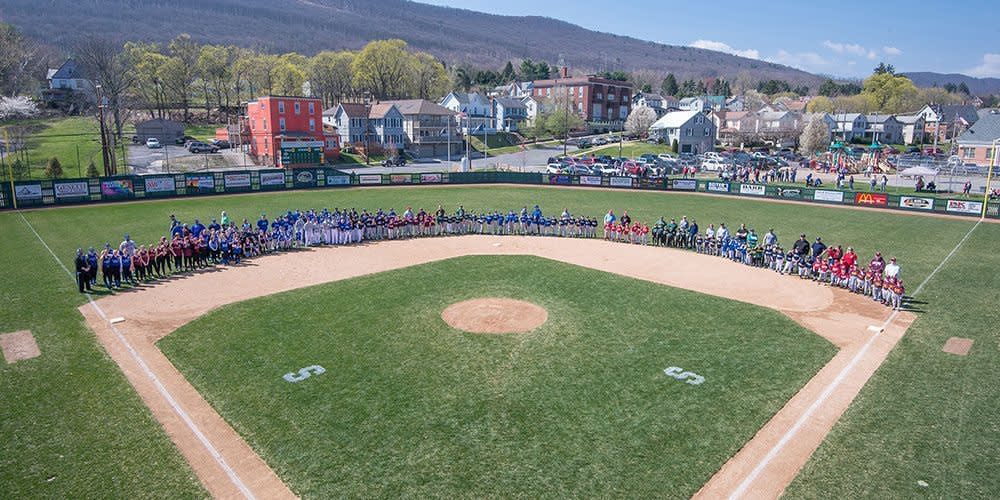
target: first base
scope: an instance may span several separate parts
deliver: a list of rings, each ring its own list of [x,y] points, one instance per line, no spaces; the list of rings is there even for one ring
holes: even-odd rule
[[[122,317],[115,317],[117,318],[112,318],[108,321],[112,324],[115,324],[120,323],[125,321],[126,320]]]

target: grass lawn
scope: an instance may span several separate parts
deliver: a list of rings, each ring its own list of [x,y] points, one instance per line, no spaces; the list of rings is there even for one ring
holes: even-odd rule
[[[911,497],[920,494],[943,498],[1000,496],[996,457],[1000,455],[1000,395],[998,353],[1000,269],[1000,224],[982,224],[921,292],[919,318],[789,490],[789,497]],[[178,453],[84,325],[77,308],[84,300],[16,213],[0,213],[0,263],[7,271],[0,293],[0,333],[28,329],[35,332],[42,356],[10,365],[0,363],[0,440],[0,482],[10,497],[163,496],[205,496]],[[744,222],[762,232],[771,226],[786,244],[802,231],[831,243],[853,244],[865,258],[877,249],[900,258],[910,293],[930,274],[974,224],[973,220],[933,218],[901,213],[773,203],[761,200],[657,192],[609,191],[498,186],[463,186],[440,188],[358,189],[317,190],[42,209],[23,213],[68,268],[75,248],[120,240],[126,230],[139,242],[149,242],[166,232],[170,213],[189,223],[196,217],[206,220],[226,209],[235,220],[270,215],[292,208],[353,207],[365,208],[414,206],[432,210],[440,203],[452,211],[460,202],[469,210],[518,208],[539,203],[546,212],[557,213],[565,207],[576,213],[598,216],[610,209],[628,209],[636,221],[685,215],[703,224],[725,222],[731,226]],[[970,356],[958,357],[940,352],[944,340],[955,335],[975,340]],[[929,489],[915,490],[917,479],[929,482]],[[366,314],[356,301],[350,314]],[[309,311],[325,315],[319,306]]]
[[[185,135],[191,136],[200,141],[207,142],[215,138],[216,136],[215,132],[217,128],[225,127],[225,124],[187,124],[185,127]]]
[[[59,159],[66,177],[78,177],[85,173],[89,163],[94,162],[98,169],[102,169],[99,126],[94,118],[86,116],[30,120],[18,122],[16,127],[26,127],[30,130],[26,143],[28,164],[30,169],[30,178],[44,178],[43,172],[49,159],[55,157]],[[11,134],[15,134],[11,123],[0,128],[8,127]],[[0,130],[0,137],[4,134]],[[2,174],[6,177],[7,171]]]
[[[513,148],[507,152],[513,152],[520,149],[516,137],[512,134],[504,133],[486,134],[486,142],[484,143],[482,134],[474,134],[469,137],[472,149],[478,152],[483,152],[486,145],[488,145],[490,154],[502,154],[505,149]]]
[[[305,497],[574,497],[691,495],[835,353],[835,347],[775,311],[534,257],[479,257],[455,259],[299,290],[224,307],[182,328],[159,343],[171,360],[298,494]],[[524,335],[476,335],[453,330],[440,319],[440,312],[452,302],[496,296],[526,300],[548,309],[548,322]],[[662,374],[670,366],[686,367],[705,377],[706,383],[693,387]],[[281,375],[317,363],[328,371],[300,384],[288,384]],[[703,328],[719,318],[739,319],[740,328]]]

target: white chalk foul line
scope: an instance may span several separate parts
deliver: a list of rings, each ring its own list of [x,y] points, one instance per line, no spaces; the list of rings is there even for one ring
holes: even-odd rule
[[[233,484],[247,499],[254,500],[255,497],[236,472],[228,464],[215,447],[203,433],[189,415],[181,406],[146,363],[140,355],[107,317],[105,313],[89,294],[87,294],[89,303],[95,311],[108,325],[119,341],[168,403],[172,409],[184,422],[230,479]],[[75,277],[62,262],[22,213],[18,211],[20,218],[36,237],[59,265],[75,283]]]
[[[743,496],[752,483],[805,424],[816,410],[825,403],[827,398],[836,390],[847,375],[867,353],[875,341],[895,319],[900,311],[895,309],[881,326],[878,332],[872,334],[862,347],[851,360],[838,374],[830,384],[784,434],[732,493],[729,497],[730,500],[735,500]],[[938,265],[918,286],[911,297],[915,297],[960,248],[981,223],[983,219],[979,219],[951,251]]]

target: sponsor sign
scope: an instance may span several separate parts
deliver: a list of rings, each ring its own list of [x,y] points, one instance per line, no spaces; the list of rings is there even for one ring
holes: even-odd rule
[[[54,183],[53,187],[55,198],[59,199],[89,197],[89,187],[87,181],[74,181],[76,182]]]
[[[553,174],[548,176],[548,184],[557,184],[566,185],[571,184],[571,178],[569,175]]]
[[[390,184],[407,184],[412,182],[412,175],[408,174],[394,174],[390,176]]]
[[[285,184],[285,176],[284,172],[261,172],[260,175],[260,186],[277,186]]]
[[[335,186],[350,185],[350,176],[340,175],[332,175],[326,177],[326,186]]]
[[[728,193],[730,189],[730,185],[728,183],[718,182],[707,182],[707,191]]]
[[[817,190],[814,193],[814,200],[819,201],[842,203],[844,198],[843,191]]]
[[[224,177],[224,182],[225,188],[246,188],[251,186],[251,177],[249,173],[240,173],[238,174],[226,174]]]
[[[214,192],[214,176],[211,174],[192,174],[185,177],[185,184],[188,189],[200,192]]]
[[[22,201],[38,200],[42,198],[42,189],[41,184],[26,184],[22,185],[16,185],[14,189],[16,201]]]
[[[144,180],[144,184],[145,192],[150,193],[171,192],[175,192],[175,181],[173,177],[146,177]]]
[[[679,190],[689,190],[693,191],[697,189],[697,181],[692,179],[673,179],[672,182],[672,189]]]
[[[757,196],[765,196],[765,185],[749,184],[740,184],[740,194],[750,195]]]
[[[981,214],[983,207],[982,202],[967,201],[959,200],[947,200],[947,204],[946,211],[951,212],[970,214]]]
[[[294,171],[293,176],[293,183],[295,187],[315,187],[317,179],[315,173],[311,170],[300,170],[298,171]]]
[[[584,175],[579,177],[579,182],[581,185],[596,186],[600,186],[602,178],[599,176],[592,176]]]
[[[777,188],[777,196],[785,198],[792,198],[796,199],[801,198],[801,189],[789,188]]]
[[[365,185],[380,184],[382,183],[382,178],[381,174],[366,174],[359,176],[359,184]]]
[[[619,177],[610,177],[609,182],[611,186],[618,187],[632,187],[633,179],[630,177]]]
[[[861,192],[855,194],[855,204],[860,205],[883,207],[888,206],[888,197],[886,194],[876,193],[859,193]]]
[[[900,207],[905,208],[923,210],[933,210],[934,200],[929,198],[902,196],[900,199]]]
[[[420,175],[420,184],[435,183],[440,183],[443,181],[442,174],[438,173],[424,173]]]
[[[131,179],[116,179],[114,180],[109,180],[101,181],[101,192],[104,197],[113,198],[121,198],[133,196],[133,184]]]

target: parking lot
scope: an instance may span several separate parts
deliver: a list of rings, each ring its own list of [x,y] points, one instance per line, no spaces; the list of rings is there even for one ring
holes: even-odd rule
[[[217,153],[191,153],[185,147],[177,145],[169,145],[159,148],[149,148],[143,144],[128,146],[128,163],[134,170],[135,174],[149,174],[237,168],[252,167],[256,166],[248,156],[243,154],[240,150],[228,149],[221,150]]]

